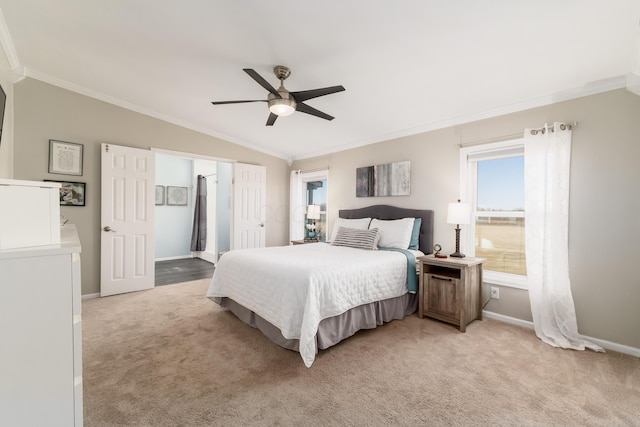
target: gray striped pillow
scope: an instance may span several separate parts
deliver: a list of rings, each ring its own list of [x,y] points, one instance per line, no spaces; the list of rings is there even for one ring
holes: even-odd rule
[[[356,229],[341,227],[339,227],[335,238],[331,243],[332,245],[339,246],[344,246],[369,250],[376,250],[378,249],[377,245],[379,240],[379,231],[377,228],[369,229]]]

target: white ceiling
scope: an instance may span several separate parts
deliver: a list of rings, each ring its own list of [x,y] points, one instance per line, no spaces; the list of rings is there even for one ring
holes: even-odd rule
[[[537,106],[569,98],[625,86],[625,77],[640,75],[639,40],[640,1],[636,0],[492,0],[488,1],[466,0],[325,0],[321,1],[207,0],[0,0],[4,23],[0,22],[0,37],[15,75],[29,76],[280,157],[295,160]],[[287,65],[293,70],[285,85],[291,92],[343,84],[347,91],[307,101],[309,105],[336,117],[332,122],[301,113],[279,118],[273,127],[264,126],[269,113],[265,103],[212,106],[212,100],[266,99],[267,92],[241,70],[252,67],[276,88],[279,83],[272,71],[275,65]]]

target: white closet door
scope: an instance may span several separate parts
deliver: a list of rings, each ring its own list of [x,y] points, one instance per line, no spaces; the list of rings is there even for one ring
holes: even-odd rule
[[[234,174],[234,230],[233,249],[257,248],[265,246],[266,192],[266,167],[246,164],[236,163]]]

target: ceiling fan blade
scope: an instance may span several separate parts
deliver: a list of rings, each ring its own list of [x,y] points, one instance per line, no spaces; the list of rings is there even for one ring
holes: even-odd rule
[[[238,100],[236,101],[214,101],[210,102],[214,105],[234,104],[241,103],[263,102],[267,102],[267,100]]]
[[[309,99],[315,98],[331,94],[338,92],[345,91],[345,88],[340,85],[339,86],[335,86],[317,89],[303,91],[291,92],[296,102],[303,102]]]
[[[282,98],[281,96],[276,89],[272,86],[261,76],[254,70],[252,69],[243,69],[248,75],[252,77],[255,81],[272,94],[278,98]]]
[[[328,120],[332,120],[335,118],[334,117],[327,114],[307,105],[301,102],[297,102],[296,110],[301,112],[322,118]]]
[[[266,126],[273,126],[278,116],[276,114],[272,113],[271,112],[266,123]]]

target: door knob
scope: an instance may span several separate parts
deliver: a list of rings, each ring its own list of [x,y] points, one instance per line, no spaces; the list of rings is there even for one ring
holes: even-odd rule
[[[258,226],[260,227],[264,227],[264,223],[259,223]]]
[[[111,227],[110,226],[106,226],[102,229],[106,232],[116,232],[116,230],[111,229]]]

